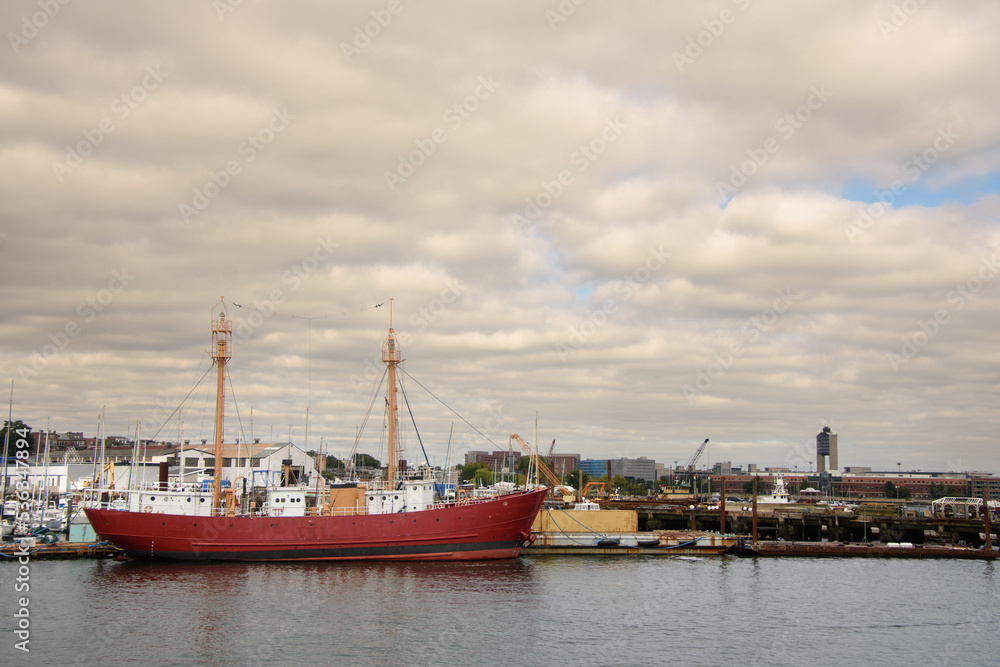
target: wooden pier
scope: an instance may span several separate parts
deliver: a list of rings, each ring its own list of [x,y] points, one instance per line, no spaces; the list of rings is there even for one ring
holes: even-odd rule
[[[109,543],[101,542],[53,542],[49,543],[38,543],[27,550],[30,560],[51,559],[111,558],[121,556],[123,552]],[[0,561],[12,559],[16,560],[24,555],[18,543],[13,543],[4,543],[0,550]]]
[[[741,555],[748,556],[775,557],[855,557],[878,558],[964,559],[1000,559],[1000,551],[958,547],[899,544],[861,544],[798,542],[759,542],[755,545],[746,542],[740,551]]]

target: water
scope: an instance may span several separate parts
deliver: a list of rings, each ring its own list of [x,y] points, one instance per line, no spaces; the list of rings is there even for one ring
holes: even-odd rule
[[[144,664],[465,665],[543,664],[548,665],[1000,665],[1000,579],[996,564],[986,562],[843,559],[743,559],[728,557],[550,557],[479,563],[183,564],[100,561],[39,561],[30,563],[30,654],[14,650],[13,615],[22,594],[14,592],[17,563],[0,562],[0,664]]]

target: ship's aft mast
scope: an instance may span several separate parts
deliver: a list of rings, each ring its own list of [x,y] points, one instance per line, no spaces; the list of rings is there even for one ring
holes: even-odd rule
[[[232,332],[231,323],[228,317],[228,308],[221,297],[219,306],[213,311],[212,328],[212,357],[217,369],[217,386],[215,428],[213,499],[213,514],[221,514],[221,485],[223,445],[224,405],[225,401],[224,384],[225,368],[226,364],[231,357],[232,347]]]
[[[396,390],[396,366],[402,361],[401,354],[392,326],[392,299],[390,299],[390,324],[387,338],[382,350],[382,360],[387,366],[388,379],[387,400],[388,421],[387,448],[388,457],[387,482],[390,489],[395,488],[395,483],[397,463],[397,415]]]

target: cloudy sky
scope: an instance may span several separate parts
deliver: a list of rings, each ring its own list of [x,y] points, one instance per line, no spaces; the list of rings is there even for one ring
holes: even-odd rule
[[[321,2],[62,2],[41,0],[0,6],[0,270],[3,280],[0,363],[14,383],[14,414],[34,427],[94,432],[103,406],[109,435],[140,427],[146,438],[211,438],[211,377],[191,391],[208,369],[212,309],[224,295],[236,332],[226,438],[253,437],[294,440],[309,447],[347,453],[374,390],[389,314],[404,346],[405,389],[430,459],[442,465],[453,421],[455,457],[472,449],[506,448],[511,432],[545,443],[592,458],[639,456],[683,464],[708,437],[710,461],[813,467],[815,435],[827,424],[840,436],[841,464],[924,470],[999,469],[1000,336],[1000,198],[1000,7],[993,3],[691,1]],[[384,400],[377,400],[361,448],[378,455]],[[407,433],[407,459],[418,460],[415,435]],[[190,391],[179,418],[167,419]]]

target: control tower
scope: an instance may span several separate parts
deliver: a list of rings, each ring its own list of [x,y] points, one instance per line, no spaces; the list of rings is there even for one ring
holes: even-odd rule
[[[838,455],[838,436],[831,431],[830,427],[825,426],[822,430],[816,437],[816,450],[817,472],[822,473],[827,469],[825,463],[825,457],[829,456],[829,469],[832,471],[839,470]]]

